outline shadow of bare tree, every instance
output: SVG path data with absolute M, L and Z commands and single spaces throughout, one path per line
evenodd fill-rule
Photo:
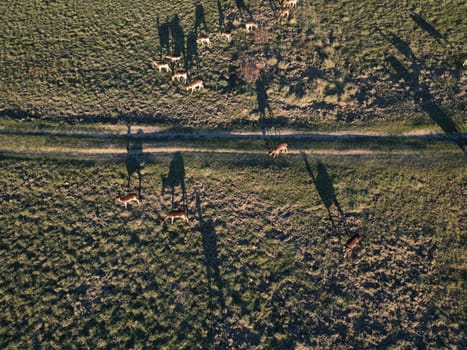
M 424 30 L 430 35 L 439 43 L 444 39 L 445 40 L 444 36 L 432 25 L 425 20 L 420 14 L 415 13 L 411 13 L 409 16 L 418 26 Z
M 157 18 L 157 25 L 159 38 L 160 48 L 160 55 L 162 58 L 164 50 L 164 48 L 166 53 L 170 53 L 170 37 L 169 22 L 167 21 L 161 24 L 159 16 Z
M 208 28 L 206 20 L 204 8 L 202 4 L 201 3 L 197 3 L 195 7 L 195 25 L 194 30 L 197 36 L 199 34 L 199 30 L 202 25 L 203 29 L 206 33 L 208 32 Z
M 176 55 L 181 55 L 185 56 L 185 37 L 183 29 L 181 25 L 180 26 L 180 21 L 178 15 L 174 15 L 172 19 L 169 24 L 169 26 L 172 37 L 174 47 L 173 48 L 173 53 Z

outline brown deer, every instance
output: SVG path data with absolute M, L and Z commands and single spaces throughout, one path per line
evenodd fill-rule
M 198 37 L 196 41 L 198 45 L 203 46 L 206 44 L 209 48 L 211 45 L 211 41 L 209 37 L 207 35 L 203 34 Z
M 173 75 L 172 77 L 172 81 L 176 80 L 178 81 L 183 80 L 186 85 L 187 81 L 187 78 L 188 80 L 187 73 L 184 71 L 176 71 Z
M 187 91 L 191 90 L 191 94 L 196 90 L 200 90 L 204 88 L 204 85 L 202 80 L 195 80 L 191 82 L 186 88 Z
M 160 225 L 163 226 L 166 221 L 170 219 L 171 220 L 171 224 L 173 224 L 174 220 L 177 219 L 181 219 L 188 223 L 189 223 L 188 217 L 184 211 L 180 210 L 175 210 L 167 213 L 166 216 L 162 220 Z
M 268 152 L 268 155 L 271 156 L 275 157 L 279 154 L 283 152 L 287 152 L 288 150 L 288 144 L 286 143 L 282 143 L 278 145 L 275 148 Z
M 288 19 L 290 15 L 290 10 L 289 8 L 285 8 L 281 10 L 279 14 L 279 20 L 282 20 L 283 18 Z
M 245 27 L 248 32 L 255 30 L 258 28 L 258 24 L 257 26 L 256 22 L 252 21 L 249 21 L 245 23 Z
M 157 68 L 158 68 L 159 72 L 163 72 L 161 71 L 164 70 L 167 72 L 171 72 L 172 71 L 168 63 L 164 62 L 154 61 L 150 62 Z
M 127 209 L 127 205 L 132 201 L 136 201 L 139 205 L 140 203 L 140 201 L 137 194 L 133 193 L 122 197 L 118 197 L 115 199 L 116 201 L 125 205 L 125 209 Z
M 344 257 L 350 252 L 351 252 L 356 245 L 360 242 L 361 238 L 360 234 L 356 234 L 350 238 L 346 243 L 344 246 L 343 251 L 344 249 Z
M 286 0 L 284 4 L 284 7 L 290 7 L 288 8 L 296 7 L 298 3 L 298 0 Z
M 166 55 L 165 58 L 174 63 L 175 62 L 177 62 L 181 60 L 181 55 Z
M 225 40 L 229 43 L 232 41 L 232 34 L 230 30 L 227 30 L 223 32 L 222 31 L 221 36 L 226 39 Z

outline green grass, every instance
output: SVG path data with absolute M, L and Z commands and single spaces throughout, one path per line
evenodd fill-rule
M 433 121 L 420 109 L 415 82 L 405 84 L 386 58 L 391 55 L 402 64 L 412 77 L 427 89 L 437 104 L 452 118 L 465 127 L 463 92 L 465 86 L 461 64 L 466 57 L 464 41 L 466 6 L 459 1 L 386 1 L 383 7 L 379 1 L 303 1 L 292 15 L 292 23 L 279 25 L 269 1 L 245 1 L 255 19 L 262 22 L 269 38 L 267 42 L 257 41 L 241 29 L 248 16 L 240 12 L 233 1 L 220 1 L 225 23 L 234 25 L 234 40 L 231 46 L 215 39 L 212 48 L 200 49 L 198 58 L 186 62 L 191 79 L 203 77 L 208 91 L 188 97 L 183 86 L 171 82 L 169 76 L 157 73 L 150 65 L 151 60 L 160 58 L 162 43 L 157 24 L 169 23 L 178 14 L 180 36 L 170 36 L 169 48 L 163 47 L 162 54 L 173 51 L 183 38 L 185 50 L 193 32 L 205 31 L 212 36 L 219 32 L 219 15 L 217 1 L 205 0 L 198 3 L 207 25 L 195 26 L 196 4 L 179 1 L 162 4 L 158 1 L 133 2 L 129 1 L 33 1 L 15 0 L 0 4 L 2 46 L 0 50 L 0 109 L 4 115 L 14 116 L 18 112 L 26 116 L 76 121 L 131 120 L 199 127 L 255 128 L 258 117 L 257 89 L 254 82 L 241 82 L 228 91 L 225 79 L 231 68 L 238 77 L 241 57 L 257 57 L 258 63 L 265 62 L 263 77 L 267 99 L 275 118 L 285 127 L 327 129 L 334 126 L 388 124 L 395 128 L 410 128 L 431 125 Z M 418 23 L 409 16 L 413 12 L 419 14 L 423 21 Z M 417 76 L 417 64 L 421 70 Z
M 0 184 L 2 211 L 0 306 L 0 346 L 4 349 L 45 348 L 137 348 L 191 349 L 195 348 L 280 349 L 307 346 L 314 348 L 370 348 L 461 347 L 466 340 L 461 325 L 465 322 L 465 240 L 464 223 L 465 161 L 457 152 L 437 150 L 431 153 L 386 154 L 374 156 L 308 156 L 307 160 L 314 182 L 301 156 L 290 155 L 272 160 L 263 155 L 242 154 L 232 155 L 182 153 L 187 209 L 191 224 L 178 223 L 161 228 L 158 221 L 173 206 L 170 192 L 161 193 L 161 175 L 169 173 L 173 155 L 146 154 L 141 191 L 142 203 L 126 210 L 112 200 L 115 196 L 138 190 L 137 178 L 133 177 L 128 190 L 124 160 L 99 156 L 95 160 L 15 157 L 3 156 L 1 163 L 3 178 Z M 364 237 L 352 257 L 342 258 L 342 245 L 356 231 Z M 180 187 L 175 187 L 174 207 L 184 204 Z M 334 203 L 326 210 L 327 199 L 335 199 L 345 215 L 341 217 Z

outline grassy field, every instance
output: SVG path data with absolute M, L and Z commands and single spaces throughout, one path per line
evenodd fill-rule
M 0 236 L 0 348 L 5 349 L 47 348 L 112 349 L 264 349 L 465 348 L 465 227 L 466 163 L 456 147 L 435 152 L 352 156 L 287 155 L 272 160 L 263 154 L 176 153 L 172 154 L 140 153 L 141 183 L 134 172 L 128 185 L 129 155 L 103 155 L 70 159 L 66 155 L 34 158 L 3 154 L 0 161 L 2 176 L 0 192 L 2 232 Z M 186 208 L 191 222 L 160 226 L 160 220 L 171 208 Z M 130 205 L 127 210 L 113 198 L 135 191 L 141 194 L 142 203 Z M 356 232 L 363 238 L 352 254 L 343 258 L 342 245 Z
M 170 1 L 101 1 L 81 0 L 35 1 L 13 0 L 0 3 L 0 36 L 3 44 L 0 48 L 0 115 L 18 118 L 37 117 L 70 121 L 96 122 L 121 120 L 200 127 L 255 128 L 265 120 L 278 127 L 323 129 L 353 125 L 395 125 L 399 128 L 412 128 L 451 121 L 456 125 L 450 132 L 465 130 L 465 71 L 461 64 L 467 57 L 465 45 L 467 7 L 463 1 L 414 0 L 364 1 L 336 1 L 302 0 L 287 20 L 278 21 L 280 1 L 238 0 Z M 172 68 L 188 70 L 190 80 L 203 77 L 207 90 L 190 96 L 182 83 L 171 82 L 169 74 L 159 73 L 149 62 L 170 53 L 182 53 L 184 63 Z M 201 33 L 209 34 L 214 42 L 210 48 L 197 46 L 196 37 Z M 244 23 L 251 17 L 261 25 L 255 33 L 246 33 Z M 219 36 L 221 29 L 232 29 L 233 43 L 225 43 Z

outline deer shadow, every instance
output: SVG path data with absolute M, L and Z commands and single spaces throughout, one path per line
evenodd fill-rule
M 332 179 L 328 172 L 326 167 L 321 161 L 317 160 L 316 171 L 316 175 L 309 162 L 306 154 L 302 151 L 302 156 L 304 161 L 306 170 L 313 182 L 322 202 L 325 206 L 328 213 L 329 219 L 332 225 L 334 230 L 337 231 L 337 227 L 334 221 L 334 218 L 331 212 L 332 205 L 334 205 L 339 213 L 340 219 L 339 221 L 342 222 L 345 218 L 345 214 L 337 199 Z
M 160 48 L 160 56 L 164 55 L 163 54 L 164 48 L 168 54 L 169 52 L 170 54 L 170 33 L 169 22 L 167 21 L 161 24 L 160 20 L 158 15 L 156 22 L 157 20 L 157 25 L 159 38 Z
M 199 34 L 199 30 L 202 25 L 204 32 L 208 33 L 208 28 L 206 20 L 204 8 L 202 4 L 201 3 L 197 3 L 195 7 L 195 25 L 194 30 L 196 34 Z
M 128 175 L 127 188 L 130 189 L 131 182 L 132 176 L 136 173 L 138 177 L 138 189 L 137 187 L 138 196 L 141 197 L 142 181 L 142 170 L 144 166 L 143 148 L 143 144 L 142 140 L 143 132 L 142 130 L 138 130 L 137 135 L 131 134 L 131 126 L 129 123 L 127 126 L 127 151 L 125 163 Z
M 175 187 L 180 186 L 182 198 L 181 197 L 181 202 L 184 208 L 187 209 L 187 197 L 185 181 L 185 174 L 184 161 L 181 152 L 176 152 L 174 156 L 169 165 L 169 171 L 167 175 L 161 175 L 162 185 L 161 195 L 164 195 L 167 187 L 170 187 L 171 199 L 171 209 L 179 208 L 181 205 L 176 205 L 175 200 Z
M 169 24 L 170 32 L 172 36 L 174 48 L 173 46 L 173 53 L 176 55 L 181 55 L 185 56 L 185 35 L 182 27 L 180 24 L 180 20 L 178 15 L 174 15 L 172 19 Z

